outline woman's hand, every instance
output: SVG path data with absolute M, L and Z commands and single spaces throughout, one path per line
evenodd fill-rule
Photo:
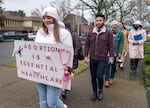
M 137 41 L 133 42 L 133 45 L 139 45 L 139 43 L 140 42 Z

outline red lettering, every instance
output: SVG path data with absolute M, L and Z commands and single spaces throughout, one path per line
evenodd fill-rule
M 27 45 L 25 43 L 24 48 L 27 48 Z
M 55 82 L 54 81 L 54 78 L 52 76 L 50 80 L 51 81 Z

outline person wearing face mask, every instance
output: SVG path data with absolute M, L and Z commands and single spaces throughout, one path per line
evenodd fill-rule
M 97 14 L 95 17 L 96 22 L 95 23 L 96 26 L 88 33 L 86 38 L 84 50 L 84 62 L 87 63 L 88 63 L 88 52 L 90 56 L 90 69 L 91 77 L 92 89 L 93 93 L 90 99 L 91 99 L 91 101 L 99 100 L 103 100 L 104 97 L 103 92 L 104 79 L 103 78 L 105 69 L 108 62 L 108 58 L 107 55 L 109 51 L 109 63 L 111 64 L 113 63 L 114 53 L 114 48 L 113 35 L 111 31 L 107 30 L 104 24 L 105 24 L 105 16 L 102 14 Z
M 70 46 L 71 46 L 73 50 L 73 47 L 72 38 L 70 33 L 66 30 L 64 25 L 60 22 L 59 23 L 58 17 L 59 19 L 57 11 L 55 8 L 49 6 L 45 8 L 42 13 L 42 28 L 39 29 L 37 33 L 37 35 L 35 41 L 37 43 L 41 43 L 58 44 L 62 44 Z M 53 107 L 58 108 L 67 108 L 67 105 L 63 104 L 63 103 L 60 98 L 61 92 L 61 88 L 59 88 L 52 86 L 40 83 L 36 83 L 37 90 L 39 94 L 40 106 L 40 108 L 49 108 Z
M 142 24 L 141 21 L 137 20 L 139 21 L 135 21 L 133 24 L 133 28 L 135 29 L 132 29 L 129 33 L 128 39 L 129 45 L 129 50 L 130 66 L 130 75 L 135 75 L 136 73 L 137 68 L 139 61 L 139 60 L 144 58 L 144 43 L 147 39 L 146 35 L 146 31 L 142 28 Z

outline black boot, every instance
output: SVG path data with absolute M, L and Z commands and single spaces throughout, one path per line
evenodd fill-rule
M 96 101 L 97 97 L 97 95 L 98 94 L 94 93 L 93 94 L 91 97 L 91 101 Z
M 67 97 L 67 90 L 62 91 L 62 94 L 61 94 L 64 99 Z
M 134 59 L 130 59 L 130 72 L 129 72 L 131 76 L 134 72 Z
M 99 91 L 98 96 L 98 100 L 103 100 L 104 97 L 103 92 L 104 91 Z

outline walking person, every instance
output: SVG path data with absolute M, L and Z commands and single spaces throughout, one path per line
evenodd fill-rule
M 120 59 L 121 56 L 124 43 L 124 36 L 122 31 L 121 30 L 120 28 L 119 30 L 118 21 L 115 21 L 115 20 L 111 22 L 110 27 L 111 25 L 111 29 L 113 33 L 114 48 L 115 50 L 114 60 L 113 64 L 108 64 L 106 69 L 105 76 L 105 87 L 108 87 L 110 83 L 112 85 L 114 82 L 115 74 L 117 70 L 116 62 L 117 64 L 118 60 L 117 62 L 118 57 Z
M 118 23 L 119 27 L 122 31 L 124 35 L 124 42 L 123 49 L 120 59 L 120 68 L 123 69 L 124 68 L 124 64 L 125 58 L 128 52 L 128 36 L 129 32 L 125 27 L 123 22 L 121 21 L 119 22 Z
M 57 11 L 55 8 L 49 6 L 44 9 L 42 13 L 42 28 L 39 29 L 36 37 L 35 42 L 40 43 L 58 44 L 62 44 L 72 46 L 72 38 L 69 32 L 65 29 L 59 25 L 59 19 Z M 61 88 L 59 88 L 52 86 L 40 83 L 36 83 L 36 85 L 39 95 L 40 104 L 40 108 L 50 108 L 55 106 L 57 108 L 67 108 L 67 107 L 60 99 L 61 92 Z
M 146 31 L 142 28 L 142 24 L 141 21 L 137 20 L 139 21 L 135 21 L 133 24 L 133 28 L 135 29 L 132 29 L 129 33 L 128 39 L 129 43 L 129 50 L 130 66 L 130 73 L 131 75 L 135 75 L 136 73 L 137 68 L 139 60 L 144 58 L 144 43 L 147 39 L 146 35 Z
M 71 33 L 73 44 L 74 53 L 73 62 L 73 69 L 77 69 L 78 67 L 78 58 L 80 49 L 82 46 L 81 47 L 81 42 L 79 36 L 78 37 L 77 33 L 73 32 L 72 31 L 70 22 L 64 22 L 65 28 Z M 67 97 L 67 90 L 63 89 L 65 90 L 62 90 L 62 97 L 65 98 Z
M 95 101 L 96 99 L 103 100 L 104 97 L 103 92 L 103 88 L 104 80 L 103 75 L 104 77 L 104 71 L 106 67 L 107 61 L 107 53 L 110 52 L 109 62 L 112 63 L 113 63 L 114 52 L 114 48 L 113 35 L 111 31 L 107 30 L 104 24 L 105 22 L 105 16 L 102 14 L 97 14 L 95 17 L 96 22 L 95 23 L 96 26 L 87 34 L 85 45 L 84 54 L 84 62 L 87 63 L 88 63 L 88 53 L 90 56 L 90 64 L 91 80 L 93 93 L 90 100 Z

